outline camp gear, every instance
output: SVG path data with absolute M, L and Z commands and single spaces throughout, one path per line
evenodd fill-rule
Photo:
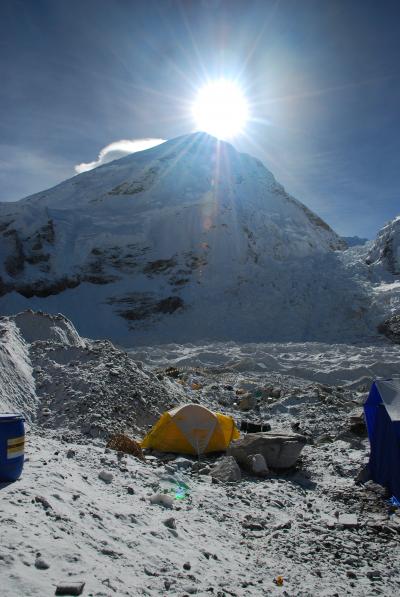
M 233 439 L 238 439 L 240 435 L 232 418 L 220 413 L 214 413 L 205 407 L 197 404 L 185 404 L 164 413 L 146 436 L 141 443 L 141 448 L 151 448 L 163 452 L 169 452 L 198 455 L 205 453 L 225 450 Z
M 270 423 L 264 422 L 258 422 L 256 423 L 245 420 L 242 420 L 240 424 L 240 429 L 241 431 L 245 431 L 247 433 L 255 433 L 259 432 L 270 431 L 271 427 Z
M 139 443 L 135 440 L 130 438 L 123 434 L 114 434 L 109 440 L 106 445 L 106 447 L 127 454 L 129 454 L 141 460 L 145 460 L 142 450 Z
M 5 413 L 0 415 L 0 482 L 11 482 L 17 480 L 20 476 L 22 472 L 24 460 L 24 443 L 25 439 L 24 424 L 24 419 L 21 414 Z
M 400 378 L 385 380 L 377 380 L 373 383 L 367 400 L 364 406 L 365 415 L 370 445 L 370 454 L 369 467 L 372 479 L 388 489 L 395 498 L 400 499 L 400 469 L 399 465 L 400 459 Z

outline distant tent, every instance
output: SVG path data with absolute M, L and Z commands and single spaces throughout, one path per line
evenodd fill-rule
M 388 488 L 392 495 L 400 500 L 400 377 L 395 379 L 374 381 L 367 400 L 364 406 L 365 415 L 371 449 L 369 465 L 372 479 L 376 482 Z
M 240 433 L 237 429 L 232 417 L 217 413 L 197 404 L 185 404 L 164 413 L 146 436 L 141 443 L 141 448 L 151 448 L 163 452 L 183 453 L 196 455 L 204 453 L 226 450 L 231 441 L 240 437 Z

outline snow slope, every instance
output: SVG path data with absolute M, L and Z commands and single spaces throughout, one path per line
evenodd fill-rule
M 81 334 L 92 337 L 107 337 L 128 346 L 140 343 L 213 339 L 247 341 L 351 341 L 376 337 L 376 326 L 387 314 L 375 299 L 365 262 L 347 260 L 344 254 L 345 243 L 319 217 L 287 193 L 260 161 L 202 132 L 174 139 L 152 149 L 131 155 L 70 179 L 53 188 L 15 203 L 0 204 L 0 307 L 3 313 L 11 313 L 31 307 L 55 313 L 61 312 L 72 318 Z

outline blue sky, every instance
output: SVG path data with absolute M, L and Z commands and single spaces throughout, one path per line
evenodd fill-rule
M 133 0 L 1 0 L 0 13 L 0 201 L 14 200 L 51 186 L 73 175 L 76 164 L 94 161 L 103 147 L 122 139 L 171 138 L 194 130 L 189 108 L 198 88 L 208 79 L 230 77 L 240 80 L 250 103 L 252 119 L 244 136 L 234 140 L 235 147 L 259 157 L 289 191 L 320 215 L 341 234 L 373 237 L 384 222 L 400 213 L 400 2 L 389 0 L 283 0 L 279 1 Z

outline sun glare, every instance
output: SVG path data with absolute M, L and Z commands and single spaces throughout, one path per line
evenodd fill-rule
M 248 105 L 245 97 L 239 86 L 235 82 L 223 79 L 208 84 L 200 90 L 193 105 L 193 116 L 198 130 L 201 130 L 222 139 L 234 137 L 242 132 L 246 124 L 248 117 Z

